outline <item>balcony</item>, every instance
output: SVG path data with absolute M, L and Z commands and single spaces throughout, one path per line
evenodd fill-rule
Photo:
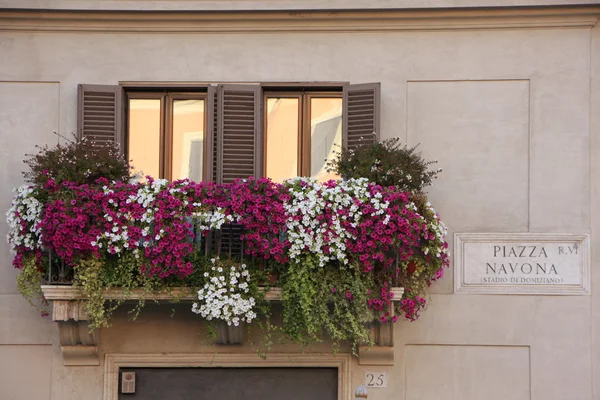
M 66 265 L 64 261 L 49 252 L 48 257 L 47 274 L 41 287 L 45 300 L 52 302 L 52 320 L 58 324 L 60 341 L 64 364 L 73 366 L 80 365 L 99 365 L 99 342 L 100 330 L 90 330 L 85 304 L 86 298 L 73 283 L 74 269 Z M 256 258 L 244 254 L 245 242 L 243 238 L 244 226 L 239 224 L 228 224 L 203 236 L 197 232 L 192 232 L 191 237 L 198 238 L 194 243 L 195 251 L 202 252 L 207 257 L 211 256 L 229 259 L 241 263 L 261 264 Z M 359 363 L 363 365 L 393 365 L 394 349 L 394 328 L 391 322 L 373 322 L 370 326 L 370 339 L 374 346 L 359 346 Z M 165 303 L 175 299 L 179 302 L 191 303 L 198 299 L 195 290 L 184 286 L 149 293 L 140 289 L 128 290 L 117 288 L 106 289 L 101 293 L 104 300 L 124 300 L 133 302 L 141 299 Z M 221 321 L 218 325 L 215 343 L 221 345 L 237 345 L 245 342 L 244 325 L 230 326 Z M 282 290 L 278 287 L 261 287 L 265 300 L 271 302 L 280 302 L 282 298 Z M 404 289 L 400 287 L 393 287 L 390 291 L 393 300 L 388 312 L 394 316 L 393 302 L 401 301 Z

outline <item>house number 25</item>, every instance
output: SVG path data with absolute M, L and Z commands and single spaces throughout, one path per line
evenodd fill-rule
M 365 386 L 369 388 L 385 388 L 387 385 L 387 372 L 379 372 L 365 371 Z

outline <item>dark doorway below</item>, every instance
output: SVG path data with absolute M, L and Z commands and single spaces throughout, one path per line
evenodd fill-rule
M 337 400 L 338 382 L 338 372 L 336 368 L 122 368 L 120 372 L 136 372 L 136 394 L 119 394 L 119 400 L 279 400 Z

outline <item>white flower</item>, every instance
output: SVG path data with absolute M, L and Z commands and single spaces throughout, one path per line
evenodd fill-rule
M 212 274 L 205 271 L 204 277 L 210 278 L 203 288 L 198 291 L 198 302 L 193 303 L 192 308 L 192 312 L 200 315 L 208 320 L 219 319 L 230 325 L 238 326 L 243 321 L 249 323 L 257 316 L 252 307 L 256 304 L 254 297 L 246 297 L 241 294 L 249 293 L 249 287 L 250 275 L 245 264 L 242 264 L 239 268 L 240 272 L 234 268 L 211 267 Z M 216 259 L 211 259 L 212 264 L 216 263 Z M 238 284 L 240 277 L 242 282 Z
M 357 240 L 342 225 L 341 221 L 345 221 L 355 228 L 364 216 L 360 208 L 364 204 L 369 203 L 375 210 L 373 215 L 382 215 L 390 204 L 382 201 L 381 194 L 371 195 L 367 178 L 342 180 L 334 187 L 328 187 L 320 184 L 312 178 L 294 178 L 284 182 L 291 197 L 289 201 L 283 202 L 288 218 L 286 222 L 287 237 L 291 244 L 290 253 L 290 259 L 298 258 L 303 252 L 308 251 L 317 255 L 321 266 L 332 260 L 338 260 L 345 264 L 349 261 L 345 244 L 347 240 Z M 318 215 L 331 214 L 329 221 L 319 220 Z M 341 210 L 350 212 L 346 215 L 340 215 Z M 356 199 L 360 201 L 359 205 L 355 204 Z M 301 181 L 305 187 L 298 185 Z M 324 251 L 328 247 L 328 254 Z
M 33 195 L 34 188 L 31 186 L 24 185 L 15 190 L 17 193 L 12 202 L 12 204 L 6 214 L 7 218 L 8 229 L 7 240 L 11 254 L 15 255 L 17 247 L 22 246 L 30 250 L 38 249 L 41 245 L 42 241 L 40 224 L 43 205 Z

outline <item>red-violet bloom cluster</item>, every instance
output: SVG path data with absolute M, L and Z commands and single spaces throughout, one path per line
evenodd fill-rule
M 390 290 L 395 277 L 402 272 L 400 267 L 417 258 L 435 264 L 437 269 L 427 282 L 440 278 L 448 262 L 447 245 L 444 240 L 445 227 L 431 208 L 432 218 L 426 218 L 417 211 L 410 194 L 370 183 L 363 179 L 321 183 L 299 177 L 280 184 L 265 178 L 250 178 L 229 184 L 218 184 L 185 180 L 170 182 L 150 179 L 139 183 L 110 182 L 100 178 L 95 186 L 63 183 L 59 187 L 49 180 L 45 190 L 61 194 L 45 204 L 39 216 L 39 222 L 27 233 L 40 232 L 37 238 L 28 238 L 28 247 L 8 237 L 16 252 L 15 266 L 22 266 L 22 255 L 42 249 L 52 251 L 69 265 L 76 265 L 79 259 L 93 257 L 116 257 L 126 253 L 140 259 L 143 273 L 162 278 L 172 276 L 187 277 L 194 271 L 189 257 L 195 250 L 198 237 L 229 223 L 244 224 L 245 253 L 284 264 L 308 255 L 318 257 L 321 264 L 359 265 L 364 274 L 375 274 L 382 283 L 379 293 L 369 300 L 369 307 L 382 313 L 382 320 L 396 320 L 387 313 L 393 296 Z M 413 296 L 402 301 L 400 308 L 411 321 L 425 305 L 425 299 Z M 16 227 L 11 236 L 18 237 L 24 224 L 14 212 L 10 217 Z M 32 250 L 32 243 L 38 243 L 38 247 Z

